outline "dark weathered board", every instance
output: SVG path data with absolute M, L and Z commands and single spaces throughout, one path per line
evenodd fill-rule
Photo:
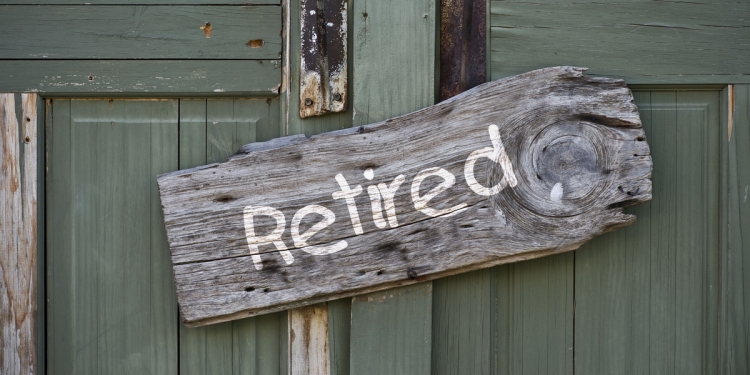
M 245 146 L 227 162 L 164 174 L 158 179 L 182 316 L 187 325 L 196 326 L 290 308 L 573 249 L 597 235 L 632 223 L 636 217 L 622 213 L 622 208 L 651 199 L 651 157 L 631 93 L 621 80 L 585 77 L 581 68 L 553 67 L 487 83 L 437 105 L 384 122 L 308 138 L 296 136 Z

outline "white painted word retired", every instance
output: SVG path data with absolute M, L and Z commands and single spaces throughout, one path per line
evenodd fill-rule
M 287 309 L 575 249 L 591 238 L 634 222 L 635 217 L 624 213 L 622 209 L 651 199 L 651 156 L 631 93 L 621 80 L 585 76 L 581 68 L 553 67 L 490 82 L 428 108 L 387 121 L 310 137 L 299 135 L 246 145 L 225 162 L 160 175 L 158 181 L 180 312 L 187 326 L 198 326 Z
M 493 148 L 486 147 L 472 152 L 465 161 L 464 173 L 467 185 L 477 194 L 487 196 L 498 194 L 506 186 L 515 186 L 517 182 L 508 157 L 504 149 L 498 128 L 495 124 L 488 126 Z M 263 268 L 258 246 L 273 244 L 287 264 L 293 264 L 294 258 L 281 238 L 287 223 L 285 217 L 279 210 L 266 206 L 245 206 L 244 211 L 244 222 L 248 245 L 256 270 Z M 348 245 L 347 240 L 340 240 L 332 244 L 316 246 L 309 246 L 307 242 L 312 236 L 334 223 L 336 217 L 334 212 L 324 206 L 313 204 L 302 208 L 295 213 L 291 223 L 291 233 L 294 246 L 312 255 L 329 255 L 345 249 Z M 456 180 L 453 174 L 442 168 L 433 167 L 422 170 L 414 177 L 411 187 L 411 196 L 415 209 L 431 217 L 450 216 L 466 210 L 467 204 L 461 203 L 452 207 L 439 210 L 429 207 L 429 202 L 438 195 L 454 185 Z M 394 199 L 397 190 L 405 180 L 404 174 L 400 174 L 388 185 L 384 183 L 367 186 L 370 199 L 374 223 L 380 229 L 385 229 L 387 224 L 392 228 L 399 227 Z M 354 198 L 362 193 L 362 186 L 351 188 L 342 174 L 337 174 L 335 178 L 342 190 L 332 194 L 333 199 L 345 199 L 355 236 L 363 234 L 358 208 Z M 499 183 L 489 188 L 481 185 L 475 178 L 474 167 L 477 160 L 482 157 L 487 158 L 501 165 L 503 176 Z M 275 229 L 268 235 L 256 235 L 254 217 L 263 215 L 272 217 L 276 223 Z M 443 180 L 424 195 L 420 195 L 421 183 L 430 176 L 438 176 Z M 322 219 L 300 234 L 300 224 L 303 218 L 310 214 L 319 214 Z M 366 179 L 371 180 L 374 176 L 373 170 L 369 168 L 363 173 Z M 385 208 L 387 221 L 383 219 L 383 208 Z

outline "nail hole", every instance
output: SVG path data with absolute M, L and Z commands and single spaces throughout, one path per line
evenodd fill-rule
M 244 290 L 247 292 L 252 292 L 256 289 L 253 287 L 246 287 Z
M 361 15 L 365 18 L 369 17 L 368 16 L 368 13 L 366 12 L 365 12 Z
M 381 275 L 385 272 L 383 270 L 379 270 L 378 272 L 377 270 L 377 275 Z
M 540 180 L 542 180 L 541 176 L 538 174 L 535 176 Z
M 26 136 L 24 140 L 26 144 L 27 142 L 27 145 L 30 141 L 30 137 L 28 136 Z
M 267 293 L 271 290 L 268 288 L 267 288 L 263 289 L 264 294 L 265 293 Z
M 407 271 L 407 276 L 412 279 L 416 279 L 418 276 L 417 272 L 412 268 L 409 268 Z
M 91 81 L 95 80 L 94 79 L 94 76 L 90 75 L 89 77 L 88 75 L 88 80 Z
M 255 39 L 247 42 L 246 45 L 251 48 L 259 48 L 263 46 L 264 44 L 264 40 L 262 39 Z
M 28 117 L 24 118 L 26 119 L 26 122 L 31 122 L 31 119 Z
M 645 141 L 645 137 L 638 137 L 637 136 L 636 141 L 642 142 L 643 141 Z

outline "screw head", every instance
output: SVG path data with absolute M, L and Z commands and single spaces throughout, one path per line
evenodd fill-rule
M 336 101 L 340 101 L 342 98 L 341 94 L 337 93 L 336 92 L 333 96 L 333 99 Z
M 305 100 L 305 104 L 306 106 L 310 106 L 314 103 L 313 102 L 310 98 L 306 98 Z

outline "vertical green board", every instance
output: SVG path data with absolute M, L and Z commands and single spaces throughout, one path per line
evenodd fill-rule
M 178 109 L 176 100 L 109 100 L 55 100 L 52 106 L 52 123 L 48 124 L 47 257 L 47 318 L 48 370 L 50 374 L 123 374 L 146 373 L 177 374 L 177 352 L 176 301 L 155 176 L 177 168 Z
M 431 335 L 432 321 L 431 317 L 432 283 L 427 282 L 354 297 L 352 301 L 351 360 L 351 374 L 429 374 L 431 367 Z
M 572 374 L 573 370 L 574 260 L 575 254 L 571 252 L 497 267 L 493 269 L 494 277 L 492 293 L 494 300 L 491 319 L 493 339 L 491 354 L 496 360 L 495 374 Z
M 722 289 L 721 300 L 722 304 L 720 334 L 720 374 L 750 374 L 750 203 L 748 199 L 750 183 L 750 109 L 750 85 L 735 85 L 733 94 L 729 98 L 730 102 L 725 104 L 732 113 L 731 130 L 721 131 L 722 144 L 726 145 L 723 155 L 723 171 L 726 171 L 722 191 L 725 195 L 725 200 L 721 206 L 726 208 L 722 214 L 722 224 L 721 283 Z
M 435 73 L 437 1 L 433 0 L 401 1 L 396 0 L 355 2 L 351 10 L 353 35 L 352 50 L 354 77 L 352 98 L 353 108 L 353 125 L 361 125 L 380 121 L 432 105 L 436 96 Z M 426 282 L 407 287 L 357 297 L 352 300 L 351 321 L 350 369 L 352 374 L 427 374 L 431 372 L 432 298 L 432 283 Z
M 432 330 L 432 374 L 490 374 L 494 365 L 490 349 L 493 335 L 491 329 L 491 310 L 493 303 L 492 292 L 493 272 L 491 268 L 454 276 L 433 281 Z
M 716 91 L 646 91 L 634 93 L 653 158 L 653 198 L 651 202 L 628 210 L 639 218 L 632 226 L 598 238 L 576 252 L 575 372 L 581 373 L 633 374 L 642 373 L 712 374 L 717 372 L 718 313 L 719 169 L 720 93 Z
M 286 354 L 286 313 L 276 313 L 235 321 L 188 329 L 180 322 L 180 375 L 192 375 L 228 374 L 239 375 L 268 374 L 286 374 L 287 361 Z M 280 118 L 279 100 L 266 99 L 181 99 L 180 104 L 180 170 L 216 162 L 222 162 L 245 144 L 277 138 L 283 134 Z

